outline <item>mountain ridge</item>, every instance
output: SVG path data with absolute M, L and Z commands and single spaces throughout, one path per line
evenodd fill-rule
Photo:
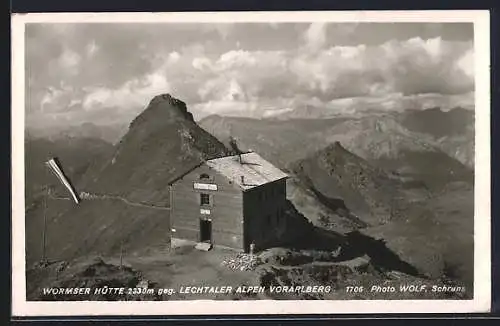
M 384 224 L 388 222 L 398 214 L 397 210 L 398 202 L 404 195 L 402 189 L 402 183 L 398 181 L 397 177 L 375 166 L 344 148 L 340 142 L 337 141 L 307 158 L 293 163 L 290 168 L 299 178 L 304 181 L 307 188 L 313 189 L 316 195 L 322 196 L 338 203 L 342 202 L 339 209 L 353 213 L 357 218 L 366 223 L 365 227 L 372 225 Z
M 229 151 L 224 145 L 196 124 L 191 113 L 187 109 L 186 104 L 168 94 L 162 94 L 154 97 L 144 111 L 131 122 L 128 131 L 117 145 L 113 157 L 102 169 L 97 176 L 92 176 L 93 181 L 89 181 L 86 186 L 90 190 L 124 196 L 131 200 L 159 205 L 168 205 L 169 194 L 167 184 L 171 179 L 207 159 L 226 155 Z

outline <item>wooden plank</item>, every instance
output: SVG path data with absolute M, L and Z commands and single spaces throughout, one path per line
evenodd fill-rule
M 210 209 L 210 215 L 209 216 L 212 221 L 212 236 L 214 243 L 222 244 L 226 246 L 233 247 L 242 248 L 243 244 L 243 195 L 241 189 L 237 188 L 226 179 L 215 172 L 206 166 L 201 166 L 177 181 L 172 187 L 172 200 L 174 208 L 172 211 L 173 217 L 172 228 L 193 229 L 197 231 L 196 236 L 198 236 L 199 220 L 203 215 L 200 213 L 200 209 Z M 210 177 L 210 184 L 217 184 L 217 191 L 194 189 L 194 183 L 201 182 L 198 177 L 202 174 L 208 174 Z M 200 193 L 205 193 L 210 194 L 210 205 L 206 206 L 200 205 Z M 191 239 L 193 238 L 193 234 L 187 234 Z
M 244 206 L 245 250 L 248 250 L 249 245 L 252 241 L 258 249 L 277 241 L 279 225 L 276 224 L 276 221 L 284 222 L 277 217 L 286 201 L 286 181 L 280 180 L 253 189 L 244 193 Z

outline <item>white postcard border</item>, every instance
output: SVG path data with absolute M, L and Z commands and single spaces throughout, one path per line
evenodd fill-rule
M 12 16 L 12 180 L 12 316 L 131 315 L 153 315 L 274 314 L 386 313 L 439 313 L 486 312 L 490 310 L 491 292 L 491 267 L 490 232 L 491 223 L 490 156 L 490 35 L 489 12 L 485 10 L 465 11 L 408 11 L 294 12 L 241 12 L 165 13 L 64 13 L 16 14 Z M 26 302 L 25 255 L 25 218 L 24 180 L 25 48 L 24 32 L 26 23 L 101 23 L 134 22 L 141 23 L 168 22 L 172 23 L 187 22 L 205 23 L 238 22 L 271 22 L 277 22 L 469 22 L 474 23 L 475 75 L 475 176 L 474 293 L 474 300 L 354 300 L 320 301 L 316 300 L 286 301 L 261 300 L 251 301 L 216 301 L 208 300 L 144 302 Z

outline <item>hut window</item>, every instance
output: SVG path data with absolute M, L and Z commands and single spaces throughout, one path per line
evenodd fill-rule
M 210 176 L 208 174 L 204 173 L 200 175 L 199 179 L 202 180 L 210 180 Z
M 209 194 L 201 193 L 200 196 L 200 205 L 210 205 L 210 196 Z

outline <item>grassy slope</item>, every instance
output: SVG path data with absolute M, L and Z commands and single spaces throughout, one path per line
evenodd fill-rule
M 453 190 L 434 197 L 423 207 L 416 205 L 409 211 L 406 219 L 381 226 L 363 230 L 364 233 L 375 238 L 386 239 L 388 247 L 402 257 L 406 258 L 409 263 L 426 272 L 429 276 L 436 277 L 445 274 L 449 277 L 463 281 L 471 288 L 473 281 L 473 251 L 474 247 L 473 236 L 473 192 L 471 188 Z
M 49 200 L 47 207 L 47 257 L 52 260 L 69 260 L 75 257 L 114 254 L 119 253 L 121 241 L 123 241 L 125 252 L 129 254 L 151 247 L 162 246 L 166 247 L 169 243 L 169 211 L 127 206 L 124 202 L 113 200 L 84 200 L 78 205 L 66 200 Z M 28 212 L 26 218 L 27 229 L 26 238 L 26 255 L 28 266 L 41 258 L 41 252 L 43 217 L 43 210 L 40 203 L 38 207 Z

